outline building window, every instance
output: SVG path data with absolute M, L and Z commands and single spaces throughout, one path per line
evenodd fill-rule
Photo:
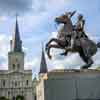
M 15 69 L 15 64 L 13 64 L 13 69 Z
M 24 92 L 22 90 L 22 96 Z
M 17 86 L 17 82 L 15 82 L 15 88 Z
M 3 80 L 3 86 L 5 86 L 5 80 Z
M 8 97 L 10 95 L 10 91 L 8 91 Z
M 18 59 L 16 57 L 15 61 L 18 62 Z
M 36 95 L 35 93 L 34 100 L 37 100 Z
M 20 64 L 17 64 L 18 70 L 20 68 Z
M 26 80 L 26 84 L 27 86 L 29 82 L 27 81 L 29 80 Z

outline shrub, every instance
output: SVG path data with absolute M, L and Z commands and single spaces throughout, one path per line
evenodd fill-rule
M 3 96 L 1 98 L 0 96 L 0 100 L 9 100 L 9 99 Z
M 18 95 L 16 98 L 16 100 L 24 100 L 24 96 Z

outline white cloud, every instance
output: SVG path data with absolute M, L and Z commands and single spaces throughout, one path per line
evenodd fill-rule
M 59 33 L 55 32 L 52 32 L 51 35 L 50 39 L 51 38 L 57 38 L 57 34 Z
M 60 13 L 61 15 L 60 10 L 62 10 L 66 5 L 67 4 L 68 4 L 70 0 L 59 0 L 59 3 L 58 0 L 43 0 L 45 1 L 37 0 L 33 0 L 32 6 L 33 4 L 33 9 L 31 13 L 29 15 L 25 15 L 23 18 L 23 15 L 20 21 L 20 25 L 21 24 L 20 26 L 24 26 L 24 27 L 25 28 L 21 27 L 21 31 L 24 33 L 30 33 L 36 31 L 40 31 L 37 29 L 41 29 L 42 31 L 41 27 L 44 28 L 42 27 L 46 24 L 50 24 L 50 28 L 51 27 L 51 23 L 53 23 L 54 19 L 54 17 L 58 14 L 56 13 Z M 35 34 L 37 33 L 32 33 Z
M 31 10 L 32 8 L 32 0 L 0 0 L 0 15 L 15 15 L 16 13 L 20 13 L 21 14 L 26 13 L 26 12 Z
M 0 69 L 7 69 L 8 68 L 7 61 L 7 56 L 9 49 L 10 45 L 9 47 L 9 36 L 8 36 L 4 34 L 0 34 Z
M 5 59 L 6 57 L 6 55 L 8 51 L 9 47 L 8 43 L 9 45 L 9 37 L 3 34 L 0 34 L 0 54 L 1 52 L 0 56 L 4 57 Z
M 64 68 L 70 69 L 69 68 L 73 69 L 74 68 L 78 68 L 84 64 L 84 63 L 80 57 L 79 57 L 78 53 L 72 54 L 73 53 L 69 54 L 67 55 L 69 56 L 60 56 L 59 54 L 59 57 L 54 57 L 53 55 L 54 58 L 50 61 L 49 62 L 50 64 L 53 68 L 53 69 L 58 68 L 58 69 L 62 67 L 61 66 Z M 56 56 L 57 56 L 57 55 L 56 54 Z M 51 64 L 52 64 L 53 65 L 51 65 Z
M 43 0 L 45 1 L 38 0 L 34 0 L 33 5 L 33 7 L 32 7 L 34 11 L 39 13 L 40 12 L 49 11 L 53 11 L 60 10 L 63 6 L 64 8 L 64 4 L 65 6 L 67 2 L 68 3 L 72 0 L 58 0 L 60 1 L 56 0 Z
M 0 16 L 0 21 L 4 21 L 8 19 L 8 17 L 6 16 Z
M 40 59 L 36 57 L 37 58 L 33 58 L 29 61 L 30 60 L 26 59 L 25 64 L 25 69 L 33 69 L 33 70 L 37 68 L 38 69 L 39 68 L 40 60 Z

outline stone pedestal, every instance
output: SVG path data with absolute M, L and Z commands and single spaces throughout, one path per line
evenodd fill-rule
M 38 95 L 38 92 L 37 94 L 38 100 L 44 100 L 40 98 L 43 97 L 44 99 L 45 100 L 100 100 L 100 71 L 95 70 L 91 70 L 89 69 L 87 70 L 54 70 L 48 73 L 47 74 L 47 78 L 45 79 L 41 79 L 38 85 L 37 86 L 37 91 L 39 88 L 39 91 L 41 95 Z

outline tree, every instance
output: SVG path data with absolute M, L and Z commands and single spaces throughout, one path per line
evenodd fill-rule
M 16 98 L 16 100 L 24 100 L 24 96 L 18 95 Z
M 10 100 L 4 96 L 2 96 L 1 98 L 0 96 L 0 100 Z

